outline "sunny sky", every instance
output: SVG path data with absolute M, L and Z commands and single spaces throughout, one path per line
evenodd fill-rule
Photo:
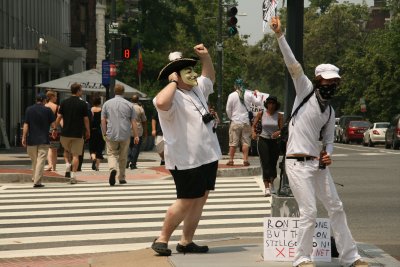
M 263 0 L 238 0 L 238 15 L 239 34 L 244 35 L 250 35 L 249 42 L 250 45 L 254 45 L 257 41 L 261 40 L 263 36 L 262 25 L 262 6 Z M 349 0 L 346 2 L 357 3 L 362 3 L 362 0 Z M 366 0 L 366 3 L 370 6 L 372 6 L 374 1 L 372 0 Z M 278 0 L 278 6 L 281 7 L 282 5 L 282 0 Z M 305 6 L 307 6 L 309 2 L 305 0 Z M 342 0 L 338 1 L 341 2 L 345 2 Z M 284 1 L 286 3 L 288 2 Z

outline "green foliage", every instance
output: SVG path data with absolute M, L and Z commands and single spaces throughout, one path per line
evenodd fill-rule
M 314 75 L 314 67 L 322 63 L 336 64 L 341 70 L 342 81 L 333 105 L 338 116 L 345 114 L 360 114 L 360 98 L 365 98 L 367 106 L 366 117 L 371 121 L 387 121 L 392 115 L 400 112 L 400 58 L 398 54 L 400 50 L 400 0 L 388 0 L 388 7 L 394 16 L 384 29 L 369 31 L 364 27 L 369 18 L 369 11 L 367 5 L 337 4 L 330 0 L 311 0 L 311 6 L 305 10 L 304 23 L 304 70 L 311 79 Z M 197 0 L 162 0 L 144 1 L 139 2 L 141 15 L 122 24 L 120 31 L 132 37 L 132 44 L 141 43 L 144 68 L 142 73 L 140 90 L 152 97 L 166 84 L 156 80 L 160 70 L 168 61 L 168 54 L 173 51 L 181 51 L 186 56 L 194 56 L 193 46 L 201 42 L 207 47 L 216 67 L 217 53 L 215 47 L 217 31 L 218 0 Z M 234 80 L 241 76 L 249 89 L 274 94 L 284 103 L 285 73 L 286 69 L 275 36 L 268 34 L 254 46 L 247 45 L 246 36 L 241 35 L 239 27 L 239 34 L 232 37 L 224 36 L 223 65 L 223 85 L 221 98 L 224 111 L 227 98 L 233 87 Z M 119 70 L 118 79 L 139 89 L 139 81 L 137 73 L 137 59 L 121 63 Z M 283 29 L 286 21 L 286 9 L 280 10 Z M 210 102 L 215 105 L 217 101 L 217 92 L 210 96 Z M 123 1 L 118 0 L 117 11 L 122 12 Z M 231 0 L 225 0 L 225 4 L 236 4 Z M 200 74 L 200 65 L 195 69 Z M 217 85 L 213 90 L 217 91 Z
M 321 13 L 325 13 L 328 8 L 331 4 L 332 3 L 337 1 L 333 0 L 310 0 L 310 7 L 317 8 L 319 8 L 321 12 Z

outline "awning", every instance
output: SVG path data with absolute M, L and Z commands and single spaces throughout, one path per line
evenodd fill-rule
M 64 77 L 36 85 L 34 87 L 43 88 L 50 88 L 56 91 L 63 92 L 70 92 L 70 86 L 76 82 L 81 84 L 84 93 L 87 94 L 93 92 L 100 92 L 105 96 L 106 90 L 102 83 L 102 76 L 100 71 L 96 69 L 92 69 L 83 72 Z M 124 96 L 131 96 L 135 93 L 139 93 L 141 98 L 145 98 L 147 95 L 136 89 L 120 81 L 116 80 L 116 84 L 121 84 L 125 87 L 125 92 Z

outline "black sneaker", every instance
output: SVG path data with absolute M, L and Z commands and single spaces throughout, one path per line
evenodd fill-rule
M 119 184 L 127 184 L 127 181 L 125 180 L 119 180 Z
M 109 177 L 109 182 L 110 186 L 114 186 L 116 182 L 116 179 L 115 179 L 117 171 L 116 170 L 112 170 Z
M 176 250 L 181 253 L 207 253 L 209 250 L 208 246 L 200 246 L 196 244 L 193 242 L 192 242 L 185 246 L 184 246 L 178 243 L 176 247 Z
M 170 256 L 172 252 L 168 247 L 168 243 L 156 242 L 157 239 L 155 239 L 152 244 L 151 248 L 161 256 Z
M 92 163 L 92 170 L 96 170 L 96 160 L 93 160 Z
M 165 161 L 163 160 L 161 160 L 160 165 L 161 166 L 165 165 Z
M 33 187 L 36 188 L 42 188 L 46 186 L 42 184 L 41 184 L 34 184 Z
M 133 170 L 133 169 L 137 169 L 137 166 L 135 164 L 131 163 L 130 165 L 130 169 Z

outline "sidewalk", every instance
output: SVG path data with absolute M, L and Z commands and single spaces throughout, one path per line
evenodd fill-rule
M 171 242 L 169 246 L 174 253 L 169 257 L 156 256 L 150 248 L 130 251 L 126 252 L 87 254 L 74 255 L 8 259 L 0 260 L 0 266 L 5 267 L 51 267 L 128 267 L 146 267 L 150 266 L 165 267 L 173 266 L 180 267 L 195 267 L 199 266 L 216 267 L 255 267 L 259 266 L 280 267 L 291 267 L 291 262 L 263 262 L 263 245 L 262 232 L 259 238 L 236 238 L 221 240 L 213 240 L 199 241 L 199 244 L 206 244 L 211 248 L 208 254 L 178 254 L 175 250 L 176 243 Z M 0 150 L 0 186 L 5 183 L 31 183 L 30 161 L 24 150 L 5 152 Z M 138 170 L 127 170 L 127 181 L 134 180 L 165 179 L 170 177 L 169 171 L 159 164 L 159 156 L 154 152 L 142 152 L 139 157 Z M 372 244 L 357 243 L 361 256 L 373 266 L 381 266 L 396 267 L 400 266 L 400 262 Z M 226 166 L 227 158 L 225 157 L 220 162 L 218 175 L 227 177 L 236 176 L 252 176 L 261 174 L 258 157 L 250 157 L 250 167 L 243 167 L 241 159 L 235 159 L 235 166 Z M 100 183 L 108 182 L 109 171 L 85 171 L 78 173 L 77 177 L 80 183 Z M 44 182 L 60 182 L 65 183 L 69 180 L 64 177 L 64 164 L 58 164 L 58 172 L 46 172 Z M 317 266 L 341 266 L 335 258 L 329 263 L 317 262 Z M 106 160 L 102 165 L 107 166 Z M 150 247 L 152 239 L 148 241 Z
M 173 254 L 169 257 L 156 256 L 154 252 L 149 248 L 128 252 L 115 253 L 106 255 L 96 255 L 79 264 L 73 265 L 60 265 L 60 267 L 86 267 L 90 261 L 93 267 L 148 267 L 152 266 L 157 267 L 226 267 L 257 267 L 261 266 L 278 267 L 292 267 L 291 262 L 279 262 L 263 261 L 263 253 L 262 238 L 239 238 L 227 240 L 213 241 L 207 243 L 211 250 L 205 254 L 180 254 L 175 252 L 175 244 L 170 244 L 170 248 L 173 250 Z M 400 266 L 400 262 L 385 253 L 385 252 L 374 246 L 358 242 L 357 246 L 362 257 L 372 266 L 377 266 L 396 267 Z M 341 266 L 337 258 L 333 258 L 331 262 L 316 262 L 317 267 L 334 267 Z

